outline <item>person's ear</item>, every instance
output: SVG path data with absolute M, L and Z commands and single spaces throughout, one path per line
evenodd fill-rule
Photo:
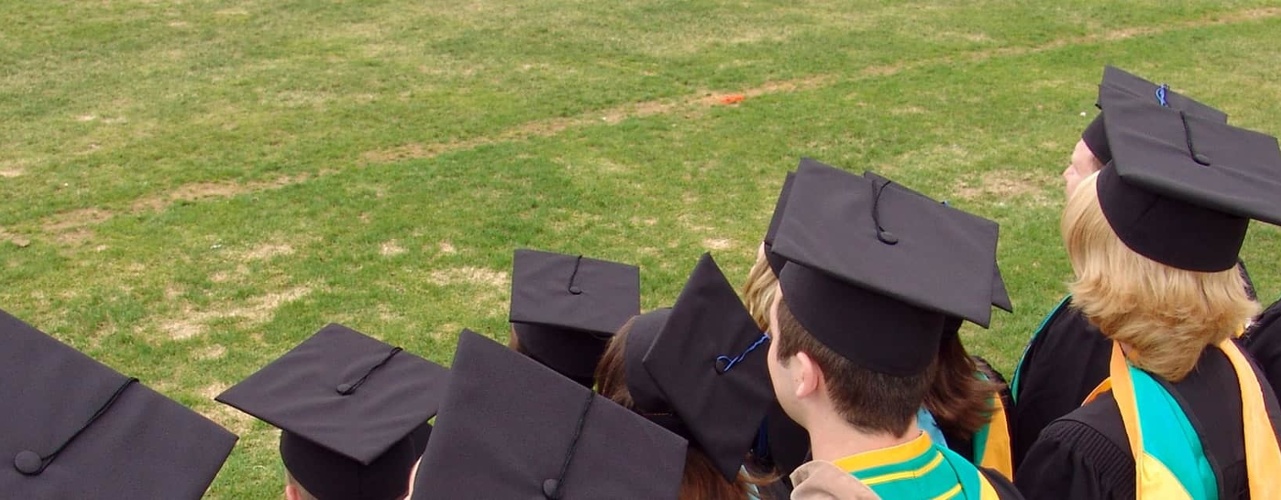
M 301 497 L 297 488 L 292 482 L 287 482 L 284 491 L 284 495 L 286 500 L 299 500 Z
M 794 358 L 794 361 L 797 365 L 792 372 L 795 384 L 795 398 L 802 399 L 814 395 L 822 388 L 823 373 L 815 361 L 805 352 L 798 352 Z

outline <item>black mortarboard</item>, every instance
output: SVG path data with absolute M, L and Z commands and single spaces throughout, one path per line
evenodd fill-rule
M 673 307 L 637 317 L 628 336 L 625 352 L 626 380 L 638 413 L 688 438 L 708 456 L 727 480 L 732 480 L 738 473 L 769 407 L 775 400 L 766 365 L 768 337 L 761 332 L 710 255 L 704 253 Z
M 927 369 L 935 357 L 946 317 L 962 318 L 986 327 L 990 322 L 998 227 L 996 223 L 902 190 L 815 162 L 799 167 L 789 203 L 773 249 L 789 261 L 779 279 L 787 305 L 799 322 L 823 344 L 867 369 L 895 376 L 914 375 Z
M 439 499 L 673 499 L 677 496 L 685 464 L 686 440 L 541 365 L 469 330 L 462 331 L 452 366 L 452 380 L 437 418 L 432 438 L 418 470 L 412 498 Z
M 273 362 L 215 398 L 281 429 L 280 451 L 286 468 L 302 487 L 319 499 L 397 499 L 407 491 L 410 471 L 425 446 L 420 441 L 431 432 L 423 426 L 435 414 L 448 381 L 448 369 L 341 325 L 331 323 Z
M 591 387 L 596 367 L 611 337 L 629 319 L 640 312 L 640 288 L 639 267 L 578 256 L 523 249 L 517 249 L 514 254 L 510 318 L 521 346 L 529 356 L 562 374 Z
M 1008 312 L 1013 312 L 1012 301 L 1003 280 L 999 266 L 999 263 L 994 263 L 993 268 L 994 274 L 992 278 L 992 305 Z M 885 177 L 870 171 L 864 171 L 864 177 L 878 184 L 888 184 L 888 188 L 893 189 L 897 189 L 924 197 L 934 202 L 938 201 L 921 193 L 896 183 Z M 945 202 L 939 202 L 939 203 L 948 204 Z
M 1228 116 L 1221 111 L 1170 90 L 1168 85 L 1159 85 L 1115 67 L 1106 65 L 1100 86 L 1122 91 L 1138 99 L 1184 111 L 1189 114 L 1216 121 L 1226 123 Z M 1082 134 L 1082 139 L 1100 162 L 1105 165 L 1110 162 L 1112 158 L 1102 114 L 1098 114 Z
M 763 238 L 764 254 L 770 267 L 776 276 L 780 273 L 783 266 L 787 261 L 783 258 L 774 254 L 772 250 L 773 241 L 785 210 L 792 183 L 794 178 L 794 172 L 788 172 L 778 195 L 773 213 L 765 237 Z M 807 159 L 802 159 L 803 163 Z
M 1152 260 L 1181 269 L 1203 272 L 1224 271 L 1235 266 L 1250 218 L 1281 225 L 1281 155 L 1276 138 L 1142 100 L 1118 89 L 1102 88 L 1100 98 L 1113 157 L 1112 167 L 1099 172 L 1097 182 L 1099 201 L 1110 226 L 1129 248 Z
M 0 455 L 7 464 L 0 467 L 0 497 L 26 499 L 107 499 L 136 498 L 201 499 L 231 451 L 238 438 L 214 422 L 126 376 L 98 362 L 0 310 L 0 406 L 7 413 L 0 434 Z

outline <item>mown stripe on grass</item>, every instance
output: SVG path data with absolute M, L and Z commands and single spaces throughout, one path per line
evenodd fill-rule
M 443 154 L 469 150 L 488 145 L 554 136 L 571 128 L 615 124 L 631 119 L 685 112 L 693 115 L 712 106 L 724 104 L 723 98 L 737 94 L 746 98 L 818 90 L 842 80 L 838 76 L 828 74 L 774 82 L 736 92 L 704 92 L 680 99 L 666 99 L 633 103 L 606 109 L 587 112 L 574 117 L 544 119 L 526 123 L 496 135 L 432 144 L 410 143 L 395 147 L 363 153 L 362 158 L 366 164 L 385 164 L 435 157 Z M 1064 38 L 1036 46 L 995 48 L 915 61 L 867 67 L 861 70 L 855 81 L 892 76 L 905 70 L 959 63 L 976 63 L 999 57 L 1015 57 L 1045 52 L 1072 46 L 1121 41 L 1142 36 L 1156 36 L 1167 32 L 1256 21 L 1262 19 L 1281 17 L 1281 7 L 1268 7 L 1218 14 L 1184 22 L 1152 26 L 1138 26 L 1078 37 Z
M 1116 42 L 1139 37 L 1151 37 L 1170 32 L 1253 22 L 1281 17 L 1281 7 L 1264 7 L 1209 15 L 1198 19 L 1161 25 L 1128 27 L 1084 36 L 1063 38 L 1033 46 L 990 48 L 933 58 L 866 67 L 852 77 L 827 74 L 771 82 L 733 92 L 704 91 L 682 98 L 637 102 L 584 113 L 571 117 L 559 117 L 530 121 L 494 135 L 437 143 L 409 143 L 390 148 L 359 153 L 359 162 L 365 165 L 386 165 L 472 150 L 483 146 L 556 136 L 570 129 L 616 124 L 633 119 L 682 113 L 694 119 L 713 106 L 726 105 L 726 96 L 740 95 L 746 98 L 811 91 L 825 88 L 842 81 L 863 81 L 894 76 L 904 71 L 963 63 L 977 63 L 997 58 L 1026 56 L 1074 46 Z M 182 185 L 172 190 L 140 198 L 133 203 L 128 213 L 136 215 L 163 211 L 175 203 L 225 198 L 286 187 L 333 174 L 337 171 L 330 169 L 261 181 L 239 182 L 235 181 L 203 182 Z M 56 213 L 41 220 L 40 225 L 45 234 L 61 245 L 78 246 L 93 238 L 91 227 L 108 221 L 118 213 L 108 210 L 89 208 Z M 0 232 L 0 240 L 28 243 L 30 238 L 14 232 Z

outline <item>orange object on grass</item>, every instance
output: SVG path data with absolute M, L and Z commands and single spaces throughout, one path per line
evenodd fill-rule
M 737 104 L 741 102 L 745 99 L 745 95 L 741 94 L 730 94 L 721 97 L 720 100 L 721 103 L 727 105 Z

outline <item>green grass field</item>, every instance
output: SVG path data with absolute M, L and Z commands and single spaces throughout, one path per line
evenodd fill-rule
M 214 395 L 279 355 L 327 322 L 343 323 L 447 364 L 459 329 L 466 326 L 505 340 L 511 249 L 533 247 L 639 263 L 646 309 L 672 303 L 701 251 L 711 250 L 736 283 L 745 276 L 785 172 L 805 155 L 858 172 L 868 168 L 1003 224 L 1000 259 L 1017 313 L 996 315 L 991 331 L 967 330 L 970 348 L 1009 371 L 1032 329 L 1062 294 L 1069 271 L 1058 237 L 1062 169 L 1081 129 L 1092 116 L 1096 85 L 1104 63 L 1126 68 L 1227 110 L 1234 124 L 1281 134 L 1281 1 L 811 1 L 377 0 L 316 2 L 105 0 L 0 3 L 0 307 L 216 420 L 243 437 L 209 494 L 210 498 L 274 498 L 283 484 L 274 428 L 212 402 Z M 1281 230 L 1257 224 L 1243 253 L 1264 298 L 1281 295 Z M 739 105 L 721 104 L 728 93 L 747 96 Z

